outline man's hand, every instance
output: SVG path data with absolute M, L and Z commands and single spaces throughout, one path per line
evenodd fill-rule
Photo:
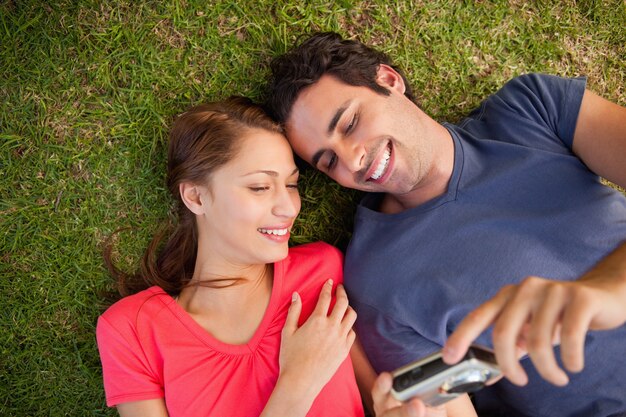
M 383 371 L 377 378 L 372 391 L 372 395 L 374 403 L 374 409 L 376 417 L 446 417 L 447 413 L 445 407 L 430 408 L 425 406 L 423 402 L 416 398 L 404 403 L 398 401 L 391 395 L 392 381 L 392 375 Z
M 584 344 L 587 331 L 613 329 L 626 323 L 626 244 L 624 244 L 576 282 L 559 282 L 536 277 L 529 277 L 519 284 L 505 287 L 497 295 L 474 310 L 462 321 L 444 346 L 443 357 L 447 363 L 456 363 L 462 358 L 471 343 L 488 327 L 493 324 L 493 343 L 497 361 L 505 377 L 518 385 L 526 385 L 528 378 L 518 361 L 519 349 L 527 351 L 540 376 L 556 385 L 568 384 L 568 376 L 557 364 L 554 354 L 553 343 L 561 343 L 561 359 L 566 370 L 579 373 L 584 367 Z

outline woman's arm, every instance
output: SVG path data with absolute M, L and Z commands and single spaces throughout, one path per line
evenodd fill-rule
M 124 403 L 117 405 L 117 409 L 120 417 L 168 417 L 168 413 L 163 398 L 146 400 Z

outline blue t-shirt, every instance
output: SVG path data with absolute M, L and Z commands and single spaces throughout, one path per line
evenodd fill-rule
M 376 211 L 382 198 L 380 194 L 368 194 L 358 207 L 353 237 L 347 250 L 345 280 L 351 302 L 358 314 L 357 332 L 376 371 L 391 370 L 440 349 L 447 338 L 467 313 L 492 296 L 506 284 L 517 283 L 531 275 L 560 280 L 575 280 L 626 239 L 626 198 L 619 192 L 605 185 L 572 152 L 573 135 L 585 86 L 585 79 L 567 79 L 546 75 L 530 74 L 513 79 L 458 125 L 444 124 L 452 136 L 455 148 L 453 173 L 446 193 L 417 207 L 395 214 L 384 214 Z M 529 376 L 528 386 L 518 387 L 505 380 L 477 393 L 475 400 L 479 413 L 512 416 L 605 416 L 626 411 L 626 325 L 617 330 L 589 333 L 586 344 L 584 372 L 570 376 L 570 384 L 564 388 L 555 387 L 539 377 L 528 358 L 521 361 Z M 478 339 L 478 343 L 491 346 L 491 334 L 488 330 Z

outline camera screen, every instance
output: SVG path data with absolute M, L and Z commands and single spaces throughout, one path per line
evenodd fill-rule
M 465 359 L 469 359 L 474 358 L 485 362 L 492 363 L 496 363 L 495 355 L 492 352 L 482 349 L 475 348 L 471 346 L 466 355 Z
M 399 392 L 409 387 L 422 380 L 451 367 L 445 363 L 439 358 L 431 362 L 413 368 L 404 373 L 398 375 L 394 378 L 393 385 L 394 390 Z

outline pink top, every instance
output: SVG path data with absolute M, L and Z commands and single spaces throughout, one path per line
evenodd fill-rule
M 300 320 L 304 322 L 315 306 L 323 283 L 332 277 L 336 285 L 342 281 L 342 253 L 332 246 L 320 242 L 291 248 L 287 258 L 275 264 L 273 286 L 269 304 L 260 325 L 248 343 L 240 345 L 230 345 L 215 339 L 166 293 L 160 287 L 153 287 L 118 301 L 99 318 L 97 328 L 98 345 L 102 362 L 107 405 L 112 406 L 126 402 L 164 398 L 170 417 L 183 416 L 255 416 L 260 414 L 274 388 L 278 375 L 278 360 L 281 334 L 293 292 L 298 291 L 304 304 Z M 349 356 L 314 402 L 307 416 L 360 416 L 364 414 Z

